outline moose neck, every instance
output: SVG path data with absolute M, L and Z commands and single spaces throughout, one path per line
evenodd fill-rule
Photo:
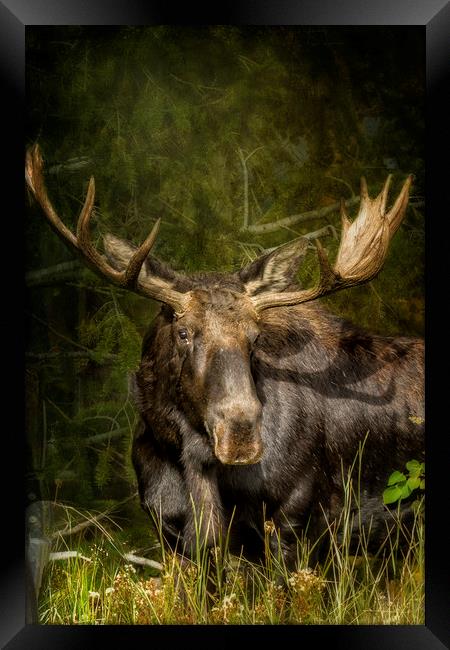
M 423 352 L 423 346 L 420 339 L 404 337 L 387 337 L 371 334 L 334 315 L 316 303 L 290 308 L 286 307 L 267 310 L 264 316 L 264 322 L 254 355 L 254 372 L 260 380 L 271 380 L 295 384 L 298 397 L 306 391 L 319 399 L 318 404 L 323 398 L 342 399 L 351 399 L 360 404 L 385 405 L 392 402 L 395 392 L 404 389 L 396 385 L 396 377 L 399 371 L 406 372 L 412 377 L 420 374 Z M 420 388 L 409 385 L 409 392 Z

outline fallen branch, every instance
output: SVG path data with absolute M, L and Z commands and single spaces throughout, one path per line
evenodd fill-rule
M 42 269 L 30 271 L 25 275 L 25 280 L 28 287 L 49 286 L 56 284 L 59 282 L 63 282 L 69 278 L 76 277 L 79 273 L 82 267 L 79 261 L 70 261 L 68 262 L 64 262 Z
M 246 164 L 246 160 L 241 149 L 238 147 L 238 154 L 240 158 L 243 169 L 244 181 L 244 207 L 243 224 L 243 228 L 245 231 L 248 227 L 248 216 L 249 212 L 248 203 L 248 172 Z
M 84 440 L 85 444 L 89 444 L 120 437 L 130 433 L 130 427 L 123 427 L 121 428 L 117 428 L 105 433 L 96 434 L 89 437 Z
M 96 524 L 102 519 L 106 517 L 110 514 L 111 510 L 100 514 L 84 521 L 72 527 L 67 525 L 63 530 L 56 531 L 51 534 L 51 538 L 54 538 L 70 536 L 83 530 L 86 528 Z
M 84 560 L 88 562 L 92 562 L 92 560 L 76 551 L 65 551 L 61 552 L 51 552 L 48 557 L 49 561 L 62 560 L 73 558 L 79 558 Z
M 79 171 L 78 170 L 92 163 L 92 160 L 86 156 L 81 156 L 68 159 L 66 162 L 62 163 L 56 164 L 50 167 L 48 171 L 49 174 L 58 174 L 62 171 L 69 172 Z
M 302 238 L 306 239 L 310 241 L 326 235 L 333 234 L 336 238 L 336 230 L 331 224 L 327 224 L 327 225 L 318 230 L 310 232 L 300 236 Z
M 131 553 L 123 554 L 124 559 L 129 562 L 143 566 L 148 566 L 155 569 L 159 570 L 163 570 L 163 565 L 157 561 L 138 556 Z
M 341 202 L 338 202 L 326 207 L 287 217 L 274 222 L 252 225 L 245 228 L 241 228 L 241 231 L 245 231 L 257 234 L 275 231 L 305 221 L 322 218 L 340 209 Z M 355 197 L 347 200 L 344 203 L 347 208 L 360 203 L 360 196 Z
M 64 358 L 87 359 L 91 359 L 95 361 L 95 353 L 90 351 L 77 351 L 59 350 L 61 351 L 37 352 L 26 352 L 26 358 L 38 360 L 51 360 L 59 357 Z M 115 360 L 118 356 L 114 354 L 105 354 L 102 359 L 102 362 Z
M 243 150 L 239 147 L 237 150 L 242 166 L 243 170 L 244 180 L 244 206 L 243 225 L 241 230 L 245 230 L 249 229 L 248 225 L 249 217 L 249 202 L 248 198 L 249 188 L 247 161 L 259 150 L 263 148 L 263 146 L 259 146 L 251 152 L 251 153 L 244 157 Z
M 51 538 L 55 538 L 69 536 L 81 531 L 90 526 L 98 523 L 102 519 L 107 517 L 119 506 L 137 497 L 137 491 L 120 502 L 109 508 L 105 511 L 86 520 L 72 527 L 69 525 L 63 529 L 56 531 L 51 534 Z M 55 504 L 62 507 L 67 509 L 67 507 L 62 504 Z M 69 507 L 69 509 L 77 511 L 74 508 Z

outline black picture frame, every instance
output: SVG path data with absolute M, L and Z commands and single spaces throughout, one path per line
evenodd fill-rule
M 287 633 L 297 644 L 331 645 L 335 648 L 399 648 L 435 650 L 450 646 L 449 554 L 445 526 L 447 512 L 446 467 L 449 458 L 445 390 L 445 359 L 446 330 L 440 283 L 448 277 L 443 231 L 446 206 L 444 199 L 446 159 L 438 153 L 448 151 L 448 104 L 450 5 L 446 0 L 340 0 L 259 0 L 243 0 L 196 8 L 191 2 L 178 6 L 169 1 L 117 0 L 0 0 L 0 59 L 4 116 L 3 163 L 7 162 L 3 173 L 4 187 L 10 202 L 2 223 L 4 242 L 17 242 L 16 246 L 6 246 L 3 250 L 5 257 L 11 247 L 11 259 L 4 263 L 10 271 L 3 288 L 2 338 L 8 373 L 3 392 L 4 404 L 3 469 L 11 468 L 4 491 L 4 569 L 2 573 L 1 645 L 11 650 L 18 648 L 86 648 L 108 643 L 107 637 L 116 644 L 136 645 L 150 642 L 155 648 L 179 640 L 188 646 L 205 638 L 214 643 L 253 642 L 263 641 L 271 644 Z M 25 27 L 29 25 L 75 25 L 168 24 L 179 24 L 422 25 L 426 33 L 427 57 L 427 132 L 426 153 L 427 187 L 426 264 L 427 412 L 427 517 L 426 564 L 426 621 L 424 626 L 233 626 L 217 628 L 213 626 L 115 627 L 25 625 L 24 508 L 23 366 L 25 333 L 21 324 L 22 277 L 18 269 L 24 268 L 21 250 L 23 203 L 23 137 L 25 46 Z M 7 424 L 6 413 L 12 417 Z

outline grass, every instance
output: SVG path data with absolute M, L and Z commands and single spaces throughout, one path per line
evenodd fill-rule
M 279 534 L 270 520 L 265 523 L 266 558 L 259 564 L 253 564 L 241 556 L 232 556 L 227 549 L 227 540 L 214 551 L 206 549 L 198 542 L 195 560 L 189 561 L 153 542 L 153 548 L 140 549 L 140 553 L 158 552 L 161 570 L 133 565 L 124 560 L 124 555 L 134 550 L 128 537 L 111 521 L 82 530 L 77 536 L 57 539 L 54 550 L 76 550 L 83 556 L 50 562 L 45 569 L 39 602 L 40 622 L 44 624 L 354 624 L 424 624 L 424 529 L 423 500 L 419 501 L 407 551 L 401 551 L 398 541 L 403 531 L 398 511 L 392 513 L 393 528 L 386 530 L 386 539 L 376 557 L 368 552 L 370 532 L 360 534 L 356 550 L 350 544 L 352 526 L 360 515 L 357 505 L 360 494 L 354 491 L 349 474 L 344 482 L 345 503 L 337 526 L 330 522 L 324 534 L 329 546 L 327 557 L 321 564 L 310 568 L 312 547 L 305 539 L 298 539 L 298 566 L 295 572 L 287 571 L 280 552 L 270 552 L 269 539 Z M 215 583 L 215 593 L 211 595 L 207 569 L 214 555 L 212 579 Z

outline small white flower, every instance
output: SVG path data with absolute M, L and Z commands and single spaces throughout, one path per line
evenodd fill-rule
M 98 599 L 100 598 L 100 594 L 97 592 L 93 591 L 89 591 L 88 594 L 90 599 Z

